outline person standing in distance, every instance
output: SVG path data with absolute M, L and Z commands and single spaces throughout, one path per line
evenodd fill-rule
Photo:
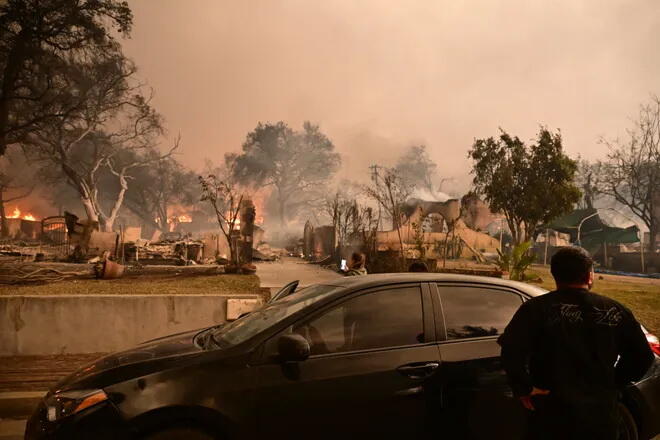
M 344 272 L 344 275 L 349 276 L 358 276 L 367 275 L 366 263 L 366 259 L 365 254 L 358 252 L 354 252 L 351 256 L 350 261 L 348 265 L 347 271 Z
M 594 280 L 593 261 L 584 249 L 577 247 L 561 248 L 551 259 L 551 271 L 557 286 L 555 291 L 531 299 L 521 306 L 498 340 L 502 350 L 502 362 L 514 394 L 530 412 L 529 439 L 617 439 L 619 420 L 617 405 L 619 391 L 627 384 L 641 379 L 650 367 L 654 357 L 639 323 L 628 309 L 615 300 L 590 292 Z

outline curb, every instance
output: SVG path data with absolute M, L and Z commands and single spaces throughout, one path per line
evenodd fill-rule
M 46 391 L 29 391 L 25 392 L 0 392 L 0 418 L 17 418 L 30 416 L 41 400 L 46 393 Z

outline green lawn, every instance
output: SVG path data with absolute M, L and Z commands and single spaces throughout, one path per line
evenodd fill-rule
M 656 334 L 660 333 L 660 280 L 597 274 L 593 289 L 594 292 L 608 296 L 620 302 L 631 309 L 639 321 L 652 332 Z M 548 268 L 541 266 L 534 266 L 532 271 L 540 276 L 544 282 L 535 284 L 551 290 L 555 287 L 554 282 Z
M 155 294 L 241 294 L 257 293 L 259 289 L 259 278 L 254 275 L 240 275 L 224 274 L 222 275 L 179 276 L 152 276 L 132 277 L 113 280 L 100 280 L 92 279 L 70 280 L 39 285 L 0 285 L 0 295 L 78 295 L 95 294 L 99 295 L 118 294 L 148 295 Z

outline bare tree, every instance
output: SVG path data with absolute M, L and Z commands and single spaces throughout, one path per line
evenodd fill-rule
M 158 160 L 151 166 L 142 168 L 141 172 L 135 175 L 126 193 L 125 206 L 144 221 L 161 231 L 169 230 L 168 217 L 172 206 L 176 204 L 189 206 L 199 199 L 199 185 L 196 173 L 186 169 L 177 161 L 173 157 Z M 160 153 L 154 152 L 148 155 L 155 159 L 160 159 Z
M 609 196 L 629 209 L 644 222 L 649 229 L 651 238 L 648 244 L 650 250 L 654 252 L 656 239 L 660 229 L 659 221 L 656 214 L 659 208 L 655 206 L 658 201 L 657 193 L 660 192 L 660 97 L 653 95 L 649 102 L 641 105 L 639 115 L 633 127 L 629 129 L 625 140 L 616 139 L 612 141 L 602 138 L 601 142 L 609 148 L 608 160 L 598 163 L 600 181 L 598 187 L 600 193 Z
M 360 235 L 363 246 L 363 250 L 370 256 L 374 255 L 376 251 L 376 238 L 378 227 L 380 223 L 380 219 L 376 212 L 372 207 L 361 204 L 358 204 L 355 214 L 357 219 L 353 222 L 356 226 L 356 233 Z
M 351 236 L 361 231 L 362 224 L 361 208 L 357 201 L 356 197 L 352 197 L 342 191 L 337 190 L 332 198 L 326 199 L 325 204 L 325 210 L 327 215 L 331 218 L 335 233 L 339 253 L 341 254 L 343 249 L 347 244 Z
M 227 241 L 230 251 L 230 261 L 235 264 L 240 264 L 236 240 L 234 240 L 234 233 L 237 229 L 237 225 L 240 214 L 241 204 L 243 200 L 243 195 L 234 181 L 232 177 L 233 171 L 230 167 L 229 172 L 224 176 L 218 176 L 214 174 L 210 174 L 205 177 L 199 175 L 199 181 L 201 186 L 202 192 L 201 200 L 209 203 L 215 213 L 219 226 Z
M 325 204 L 325 210 L 327 215 L 331 218 L 336 240 L 337 250 L 340 256 L 348 234 L 349 223 L 352 216 L 351 212 L 353 208 L 353 203 L 346 199 L 345 195 L 338 191 L 330 198 L 326 199 Z
M 37 128 L 29 138 L 28 152 L 45 166 L 55 165 L 78 194 L 89 221 L 98 223 L 101 230 L 111 231 L 118 215 L 133 171 L 169 156 L 179 146 L 179 138 L 167 153 L 154 155 L 158 137 L 163 134 L 161 116 L 150 106 L 150 97 L 145 97 L 143 84 L 134 82 L 135 66 L 122 56 L 100 56 L 83 63 L 78 61 L 70 65 L 70 77 L 72 81 L 71 100 L 79 103 L 74 109 L 56 123 L 37 124 Z M 103 208 L 99 179 L 104 169 L 115 177 L 118 190 L 109 207 Z
M 599 176 L 599 167 L 597 163 L 591 163 L 583 159 L 578 159 L 578 169 L 576 177 L 576 182 L 582 193 L 582 199 L 580 205 L 584 208 L 594 209 L 594 203 L 599 194 L 600 179 Z
M 401 229 L 402 223 L 405 216 L 404 211 L 404 204 L 412 192 L 413 187 L 406 182 L 398 173 L 396 169 L 388 168 L 384 168 L 382 174 L 373 175 L 372 184 L 364 188 L 366 194 L 380 205 L 385 213 L 392 221 L 393 227 L 397 232 L 400 248 L 401 268 L 406 267 L 406 260 Z
M 379 220 L 373 208 L 360 202 L 358 195 L 345 190 L 337 190 L 332 197 L 326 199 L 325 204 L 325 214 L 329 216 L 334 227 L 338 250 L 340 256 L 345 247 L 360 243 L 363 251 L 371 255 L 375 249 L 375 243 L 376 233 L 378 229 Z M 343 184 L 350 186 L 350 181 Z

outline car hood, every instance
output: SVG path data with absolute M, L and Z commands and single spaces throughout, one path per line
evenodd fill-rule
M 61 381 L 53 388 L 52 392 L 57 392 L 65 390 L 90 387 L 101 388 L 107 384 L 146 374 L 150 372 L 166 368 L 170 364 L 184 358 L 205 352 L 202 348 L 194 343 L 194 336 L 206 329 L 199 329 L 150 340 L 130 349 L 113 353 L 98 359 L 91 363 L 82 367 Z

